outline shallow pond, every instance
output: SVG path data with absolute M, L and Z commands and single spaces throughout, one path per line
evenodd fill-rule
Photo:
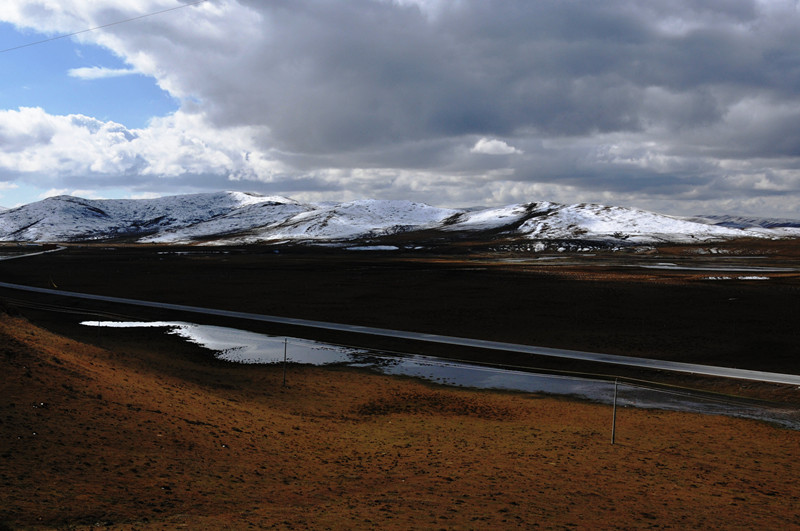
M 144 322 L 83 321 L 85 326 L 120 328 L 163 328 L 167 334 L 174 334 L 214 352 L 219 359 L 240 363 L 255 364 L 296 363 L 318 365 L 341 365 L 369 368 L 385 374 L 412 376 L 446 385 L 567 395 L 609 404 L 614 401 L 615 385 L 614 381 L 537 373 L 515 369 L 489 366 L 421 355 L 390 353 L 367 349 L 337 345 L 299 338 L 266 335 L 232 328 L 168 321 Z M 770 421 L 794 429 L 800 429 L 800 411 L 793 409 L 761 406 L 744 401 L 703 396 L 681 391 L 658 389 L 620 382 L 617 387 L 617 405 L 623 407 L 652 408 L 726 415 Z

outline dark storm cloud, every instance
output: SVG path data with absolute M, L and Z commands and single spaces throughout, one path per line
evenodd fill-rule
M 795 102 L 800 84 L 800 25 L 766 13 L 754 2 L 565 2 L 463 1 L 445 5 L 433 16 L 415 6 L 363 0 L 351 2 L 247 2 L 262 17 L 261 34 L 248 36 L 254 49 L 238 51 L 245 58 L 230 57 L 213 79 L 203 79 L 192 90 L 209 102 L 219 124 L 268 124 L 276 148 L 307 154 L 354 152 L 388 144 L 467 135 L 509 136 L 522 133 L 550 136 L 580 136 L 606 132 L 636 132 L 660 125 L 672 131 L 719 122 L 731 105 L 754 95 Z M 659 98 L 668 98 L 677 111 L 661 109 Z M 245 60 L 250 71 L 241 70 Z

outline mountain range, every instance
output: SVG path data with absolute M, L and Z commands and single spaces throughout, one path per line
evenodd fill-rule
M 463 240 L 528 242 L 540 246 L 550 245 L 554 242 L 580 242 L 609 247 L 671 242 L 684 243 L 746 238 L 800 238 L 800 221 L 790 220 L 744 218 L 723 215 L 687 217 L 669 216 L 632 208 L 586 204 L 567 205 L 549 202 L 530 202 L 494 208 L 446 209 L 408 201 L 382 200 L 361 200 L 339 203 L 308 203 L 284 197 L 237 192 L 218 192 L 133 200 L 94 200 L 68 196 L 57 196 L 0 212 L 0 241 L 29 242 L 87 242 L 118 241 L 175 244 L 227 244 L 290 243 L 353 246 L 411 246 Z

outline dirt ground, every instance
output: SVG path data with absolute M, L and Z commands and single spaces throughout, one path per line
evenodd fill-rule
M 347 529 L 667 528 L 800 529 L 799 433 L 759 422 L 720 417 L 624 408 L 617 412 L 617 444 L 610 444 L 611 407 L 534 395 L 451 389 L 357 371 L 291 366 L 285 388 L 280 367 L 234 365 L 220 362 L 199 349 L 156 331 L 125 332 L 96 340 L 102 348 L 54 334 L 18 316 L 0 315 L 0 528 L 235 529 Z

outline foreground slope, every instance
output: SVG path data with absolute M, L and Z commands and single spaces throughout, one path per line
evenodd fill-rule
M 291 367 L 286 388 L 281 386 L 280 368 L 227 365 L 205 356 L 195 347 L 142 331 L 114 340 L 76 329 L 75 336 L 92 337 L 98 347 L 50 333 L 19 318 L 0 314 L 0 367 L 4 373 L 0 411 L 2 447 L 0 458 L 0 528 L 57 528 L 100 525 L 113 528 L 225 527 L 338 528 L 529 528 L 535 526 L 629 527 L 656 526 L 789 529 L 800 524 L 800 494 L 795 479 L 800 471 L 795 455 L 800 432 L 779 429 L 759 422 L 685 414 L 626 409 L 618 412 L 617 445 L 608 444 L 610 407 L 525 395 L 474 392 L 426 386 L 416 382 L 355 372 Z
M 413 245 L 415 241 L 434 238 L 443 241 L 465 238 L 479 238 L 485 240 L 513 238 L 540 241 L 571 240 L 605 242 L 622 245 L 662 242 L 692 242 L 741 238 L 776 238 L 800 236 L 800 223 L 784 222 L 767 223 L 732 221 L 730 217 L 680 218 L 629 208 L 587 204 L 567 205 L 545 202 L 536 202 L 482 209 L 445 209 L 408 201 L 362 200 L 343 203 L 303 203 L 288 198 L 235 192 L 220 192 L 137 200 L 90 200 L 67 196 L 58 196 L 0 213 L 0 241 L 71 242 L 124 240 L 151 243 L 193 243 L 242 244 L 284 241 L 345 244 L 359 241 L 377 243 L 403 233 L 407 244 Z

